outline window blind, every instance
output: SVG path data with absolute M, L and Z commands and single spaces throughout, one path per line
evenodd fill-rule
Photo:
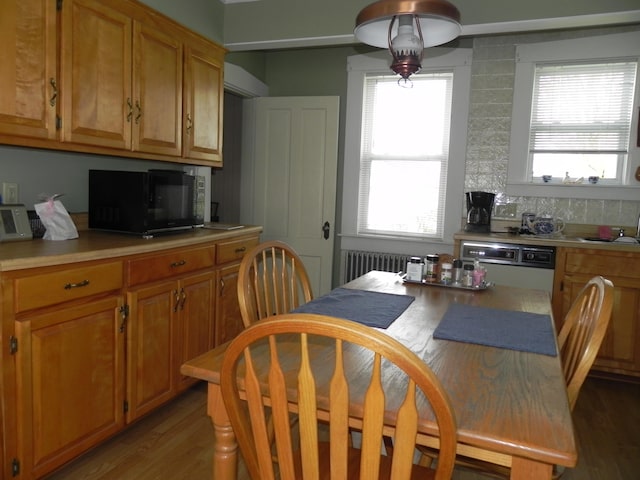
M 621 61 L 617 62 L 559 65 L 536 65 L 535 74 L 529 150 L 531 154 L 544 153 L 560 153 L 565 152 L 595 154 L 627 154 L 628 148 L 637 62 Z
M 442 238 L 443 234 L 451 115 L 453 71 L 422 73 L 412 79 L 413 88 L 403 88 L 398 85 L 397 77 L 388 75 L 365 75 L 362 133 L 358 223 L 358 232 L 366 234 L 391 235 Z

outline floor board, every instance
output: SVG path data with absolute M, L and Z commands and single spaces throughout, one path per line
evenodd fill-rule
M 206 387 L 198 385 L 164 407 L 148 416 L 125 431 L 48 477 L 48 480 L 207 480 L 211 478 L 213 428 L 206 414 Z M 631 480 L 637 478 L 640 470 L 640 384 L 617 382 L 589 377 L 583 387 L 574 412 L 574 419 L 578 438 L 579 460 L 576 468 L 565 472 L 563 480 Z M 456 470 L 453 480 L 474 480 L 484 478 L 472 472 Z M 248 480 L 243 464 L 239 468 L 239 480 Z

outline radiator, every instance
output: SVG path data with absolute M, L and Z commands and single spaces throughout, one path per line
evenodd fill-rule
M 342 284 L 350 281 L 372 270 L 394 272 L 405 271 L 407 263 L 412 255 L 350 250 L 343 250 L 341 254 L 342 256 Z

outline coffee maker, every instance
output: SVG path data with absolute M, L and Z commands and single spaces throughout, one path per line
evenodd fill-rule
M 467 218 L 466 225 L 464 229 L 466 232 L 483 233 L 490 233 L 490 228 L 491 214 L 495 198 L 495 194 L 488 192 L 473 191 L 475 192 L 466 192 Z

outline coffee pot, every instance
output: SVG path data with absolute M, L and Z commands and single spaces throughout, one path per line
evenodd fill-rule
M 528 228 L 533 233 L 537 235 L 552 235 L 561 233 L 563 230 L 565 225 L 563 220 L 549 215 L 542 215 L 534 218 L 533 220 L 527 219 Z
M 467 218 L 466 220 L 465 231 L 469 232 L 484 233 L 490 233 L 491 215 L 495 197 L 495 193 L 475 191 L 473 192 L 466 192 Z

